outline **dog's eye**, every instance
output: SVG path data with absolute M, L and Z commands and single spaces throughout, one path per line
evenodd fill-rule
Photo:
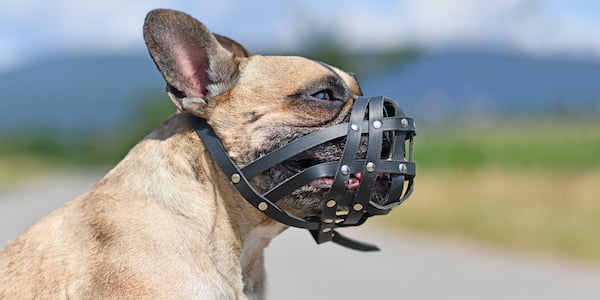
M 313 97 L 322 100 L 334 100 L 335 98 L 332 91 L 328 89 L 324 90 L 322 90 L 318 92 L 311 95 Z

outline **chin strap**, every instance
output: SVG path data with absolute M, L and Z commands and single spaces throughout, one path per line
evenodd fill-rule
M 331 241 L 337 244 L 354 250 L 366 252 L 380 251 L 380 248 L 375 245 L 370 244 L 354 240 L 345 236 L 341 234 L 335 230 L 333 230 Z M 309 230 L 314 239 L 318 242 L 319 236 L 319 230 Z
M 302 219 L 292 216 L 278 208 L 273 202 L 261 195 L 251 187 L 244 174 L 234 163 L 226 153 L 221 143 L 208 123 L 203 119 L 189 115 L 190 122 L 197 133 L 205 145 L 206 149 L 210 152 L 212 157 L 217 163 L 226 175 L 232 179 L 232 182 L 236 188 L 249 203 L 273 219 L 284 224 L 295 227 L 308 229 L 317 242 L 319 244 L 325 241 L 319 241 L 319 223 Z M 339 245 L 355 250 L 368 252 L 381 250 L 377 246 L 361 242 L 348 238 L 333 230 L 331 241 Z

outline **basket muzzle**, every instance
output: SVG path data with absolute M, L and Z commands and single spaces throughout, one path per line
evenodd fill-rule
M 212 129 L 205 120 L 191 116 L 192 124 L 214 159 L 242 196 L 252 205 L 273 219 L 290 226 L 309 229 L 318 244 L 331 241 L 356 250 L 368 251 L 379 250 L 375 246 L 352 240 L 341 235 L 335 229 L 340 227 L 357 226 L 362 224 L 370 217 L 376 215 L 385 215 L 408 198 L 413 189 L 413 182 L 416 172 L 412 159 L 413 139 L 416 133 L 414 120 L 410 117 L 389 97 L 360 97 L 355 99 L 347 122 L 334 125 L 303 136 L 253 161 L 240 169 L 230 158 Z M 276 166 L 315 148 L 340 139 L 344 140 L 342 153 L 339 160 L 322 162 L 300 170 L 264 193 L 260 192 L 249 182 L 252 178 Z M 304 218 L 298 217 L 277 206 L 278 200 L 290 195 L 296 190 L 316 180 L 327 182 L 332 186 L 321 201 L 321 215 Z

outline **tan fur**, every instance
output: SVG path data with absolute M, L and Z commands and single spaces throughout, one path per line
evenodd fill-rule
M 338 122 L 348 113 L 351 102 L 334 111 L 289 100 L 287 96 L 302 90 L 308 82 L 332 74 L 325 68 L 313 61 L 298 57 L 251 56 L 230 58 L 237 65 L 235 81 L 226 91 L 203 98 L 206 102 L 195 109 L 185 108 L 181 99 L 173 98 L 183 112 L 174 115 L 143 140 L 89 192 L 75 199 L 34 225 L 0 252 L 0 299 L 98 299 L 102 298 L 135 299 L 263 299 L 264 292 L 263 250 L 274 236 L 287 227 L 268 218 L 242 198 L 212 159 L 190 125 L 187 112 L 206 118 L 216 131 L 232 158 L 242 165 L 252 160 L 247 149 L 260 149 L 270 140 L 269 132 L 276 128 L 316 128 Z M 352 77 L 335 69 L 356 96 L 360 93 L 358 85 Z

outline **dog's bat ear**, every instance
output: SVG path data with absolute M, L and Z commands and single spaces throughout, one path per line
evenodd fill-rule
M 228 51 L 204 25 L 192 17 L 184 13 L 171 10 L 159 9 L 149 12 L 145 20 L 144 29 L 144 38 L 148 49 L 151 56 L 167 84 L 167 93 L 180 111 L 186 111 L 202 117 L 205 113 L 205 108 L 209 99 L 218 95 L 228 90 L 235 85 L 239 72 L 238 46 L 231 48 L 236 50 Z M 228 39 L 224 43 L 234 46 L 238 44 Z M 248 54 L 244 49 L 241 53 Z
M 239 57 L 248 57 L 251 55 L 250 54 L 242 45 L 235 41 L 227 37 L 217 34 L 213 33 L 213 34 L 217 40 L 221 45 L 222 46 L 231 52 L 235 55 Z

